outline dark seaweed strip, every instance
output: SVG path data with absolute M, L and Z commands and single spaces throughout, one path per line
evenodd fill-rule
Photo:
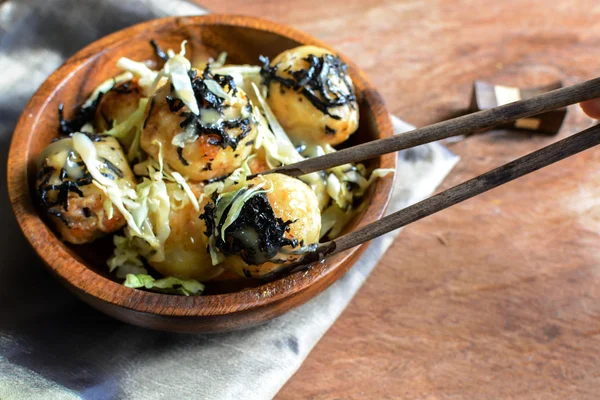
M 184 105 L 183 101 L 182 101 L 178 98 L 174 98 L 171 96 L 166 96 L 166 100 L 168 105 L 171 112 L 175 113 L 179 112 Z
M 216 191 L 211 194 L 211 201 L 206 204 L 204 208 L 204 213 L 199 216 L 200 219 L 204 220 L 206 224 L 206 229 L 205 234 L 208 238 L 211 236 L 216 227 L 215 223 L 216 217 L 216 209 L 215 204 L 219 195 Z M 208 251 L 208 245 L 207 248 Z
M 123 172 L 110 161 L 109 160 L 105 158 L 101 158 L 102 161 L 109 170 L 110 170 L 120 178 L 123 178 L 124 176 Z
M 325 128 L 325 133 L 329 135 L 333 135 L 337 132 L 336 129 L 330 128 L 330 127 L 326 125 Z
M 152 47 L 156 55 L 161 59 L 166 62 L 169 58 L 168 56 L 158 44 L 153 40 L 154 39 L 150 40 L 150 44 Z
M 263 83 L 268 86 L 271 81 L 275 81 L 280 83 L 281 87 L 285 87 L 300 93 L 310 101 L 318 110 L 334 119 L 340 119 L 338 115 L 331 114 L 330 109 L 349 104 L 353 107 L 356 100 L 355 94 L 347 76 L 347 65 L 342 62 L 340 58 L 326 53 L 325 55 L 318 57 L 311 55 L 304 59 L 309 64 L 308 68 L 290 72 L 291 78 L 285 78 L 277 74 L 278 68 L 270 65 L 268 57 L 260 56 L 259 59 L 262 63 L 261 72 Z M 344 94 L 332 81 L 330 77 L 332 75 L 337 76 L 345 84 L 348 94 Z
M 190 112 L 184 112 L 180 114 L 184 117 L 184 119 L 180 124 L 180 128 L 184 128 L 186 127 L 193 122 L 195 122 L 197 119 L 196 115 Z
M 224 175 L 222 176 L 221 176 L 209 179 L 203 181 L 203 184 L 208 184 L 216 182 L 223 181 L 226 179 L 227 179 L 228 175 Z
M 220 138 L 209 137 L 209 138 L 207 141 L 208 144 L 216 146 L 222 145 L 225 142 Z
M 184 166 L 188 166 L 189 164 L 189 162 L 184 158 L 183 153 L 183 147 L 178 147 L 177 150 L 177 154 L 179 159 Z
M 102 176 L 106 177 L 106 178 L 111 180 L 114 181 L 115 179 L 113 175 L 107 173 L 101 172 L 100 172 Z
M 91 175 L 86 169 L 84 176 L 74 181 L 70 180 L 67 180 L 66 172 L 63 168 L 59 173 L 59 178 L 61 179 L 61 183 L 57 185 L 47 185 L 55 170 L 52 166 L 44 165 L 40 170 L 37 177 L 39 182 L 36 190 L 38 199 L 42 207 L 47 210 L 57 205 L 62 205 L 66 211 L 68 208 L 68 194 L 71 192 L 77 193 L 82 198 L 83 194 L 79 188 L 91 184 L 93 179 Z M 58 191 L 57 196 L 55 201 L 48 201 L 49 192 L 53 192 Z
M 100 92 L 97 98 L 88 107 L 80 107 L 76 112 L 74 118 L 67 120 L 64 119 L 64 104 L 60 103 L 58 108 L 59 120 L 59 133 L 66 135 L 70 135 L 81 130 L 82 126 L 93 120 L 99 103 L 105 93 Z
M 48 182 L 55 170 L 52 166 L 45 165 L 39 170 L 37 178 L 40 182 L 36 190 L 39 199 L 42 206 L 46 206 L 47 202 L 47 196 L 48 195 L 47 190 L 44 190 Z
M 237 89 L 233 76 L 228 75 L 224 75 L 216 74 L 213 77 L 214 80 L 219 83 L 219 84 L 226 92 L 231 91 L 233 96 L 237 95 Z
M 48 185 L 41 190 L 46 193 L 49 191 L 58 191 L 57 200 L 46 204 L 50 206 L 61 204 L 65 211 L 68 211 L 68 195 L 71 191 L 77 194 L 81 197 L 83 197 L 83 193 L 78 187 L 75 182 L 67 180 L 62 182 L 58 185 Z
M 225 210 L 221 221 L 216 221 L 216 209 L 214 203 L 210 202 L 205 206 L 204 211 L 200 218 L 205 220 L 207 228 L 206 235 L 210 236 L 216 232 L 216 246 L 225 254 L 237 254 L 249 265 L 258 265 L 274 258 L 284 246 L 298 247 L 297 239 L 289 239 L 285 237 L 285 232 L 289 231 L 290 221 L 285 222 L 280 218 L 276 218 L 273 210 L 264 193 L 258 193 L 245 202 L 238 217 L 225 231 L 225 238 L 221 238 L 218 234 L 223 226 L 225 218 L 230 209 L 231 205 Z M 239 238 L 246 231 L 254 231 L 258 237 L 257 248 L 248 248 L 244 246 L 245 241 Z M 247 189 L 239 191 L 236 197 L 243 195 Z
M 84 175 L 83 177 L 76 180 L 75 182 L 78 187 L 80 187 L 88 185 L 92 183 L 93 179 L 92 175 L 86 170 Z
M 143 124 L 143 129 L 145 129 L 148 121 L 152 113 L 154 105 L 154 96 L 151 101 L 148 113 L 146 118 Z
M 38 180 L 44 180 L 45 184 L 48 181 L 51 175 L 54 171 L 55 170 L 53 167 L 49 166 L 45 163 L 43 164 L 45 164 L 39 171 L 37 177 Z

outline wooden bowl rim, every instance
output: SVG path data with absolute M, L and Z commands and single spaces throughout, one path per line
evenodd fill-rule
M 16 218 L 23 233 L 43 262 L 57 277 L 73 289 L 84 292 L 99 300 L 124 308 L 157 315 L 185 317 L 222 316 L 255 310 L 270 304 L 284 301 L 291 296 L 295 297 L 330 274 L 337 272 L 336 280 L 352 266 L 347 263 L 366 249 L 366 245 L 349 250 L 307 270 L 256 287 L 233 293 L 199 296 L 177 296 L 143 291 L 129 288 L 102 276 L 72 257 L 65 246 L 38 215 L 33 205 L 29 188 L 27 167 L 33 126 L 37 124 L 50 97 L 42 94 L 55 92 L 78 70 L 94 60 L 95 55 L 134 37 L 147 30 L 157 31 L 170 24 L 180 27 L 195 25 L 218 25 L 248 28 L 269 32 L 305 44 L 310 44 L 334 50 L 329 46 L 302 32 L 288 26 L 254 17 L 223 14 L 212 14 L 199 16 L 169 17 L 143 22 L 105 36 L 90 44 L 71 57 L 41 85 L 23 111 L 14 132 L 9 152 L 7 167 L 7 185 L 10 199 Z M 341 55 L 350 68 L 354 80 L 364 87 L 362 95 L 374 115 L 375 125 L 381 137 L 393 136 L 393 128 L 382 98 L 362 71 L 353 63 Z M 378 180 L 375 190 L 385 195 L 382 204 L 368 203 L 367 210 L 376 207 L 370 218 L 363 218 L 357 226 L 362 226 L 382 217 L 389 202 L 395 176 Z M 393 153 L 380 157 L 380 168 L 396 168 L 396 158 Z M 41 243 L 52 251 L 42 250 Z

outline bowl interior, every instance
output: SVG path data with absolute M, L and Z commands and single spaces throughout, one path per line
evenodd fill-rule
M 35 205 L 34 191 L 36 160 L 45 147 L 58 135 L 58 105 L 64 102 L 66 118 L 70 117 L 78 104 L 82 103 L 98 84 L 119 72 L 115 65 L 117 60 L 123 56 L 140 61 L 144 60 L 156 67 L 160 62 L 148 42 L 153 39 L 163 48 L 178 51 L 183 40 L 187 40 L 187 56 L 194 65 L 224 51 L 228 53 L 227 63 L 257 65 L 260 54 L 271 58 L 287 49 L 304 44 L 325 45 L 301 33 L 273 24 L 275 28 L 265 28 L 264 21 L 230 18 L 226 20 L 211 16 L 170 19 L 171 23 L 159 20 L 139 25 L 126 30 L 127 34 L 111 35 L 85 48 L 70 59 L 42 87 L 28 106 L 17 128 L 10 158 L 25 157 L 28 198 L 13 200 L 18 220 L 35 249 L 54 272 L 81 290 L 88 291 L 76 276 L 78 272 L 88 274 L 81 267 L 87 267 L 100 278 L 101 288 L 93 295 L 107 301 L 116 301 L 117 295 L 101 291 L 112 291 L 132 295 L 133 290 L 112 284 L 105 262 L 112 251 L 111 239 L 107 238 L 84 246 L 68 245 L 60 241 L 48 226 L 42 222 L 44 218 Z M 358 250 L 354 249 L 333 257 L 307 271 L 269 283 L 256 280 L 238 279 L 219 280 L 207 283 L 207 294 L 193 300 L 187 299 L 175 304 L 171 299 L 164 312 L 180 307 L 187 309 L 186 316 L 194 307 L 208 309 L 212 306 L 218 307 L 226 294 L 237 294 L 232 303 L 246 303 L 245 307 L 260 303 L 264 297 L 283 296 L 307 288 L 311 283 L 335 269 L 348 270 L 349 257 Z M 359 129 L 344 146 L 358 144 L 392 134 L 387 114 L 379 96 L 353 63 L 346 61 L 355 84 L 360 112 Z M 390 193 L 392 180 L 388 177 L 375 184 L 364 200 L 368 206 L 351 221 L 346 231 L 376 220 L 382 215 Z M 175 297 L 145 292 L 142 297 L 124 306 L 144 311 L 145 307 L 135 306 L 142 304 L 148 305 Z M 370 168 L 394 166 L 394 156 L 385 156 L 364 163 Z M 9 171 L 9 187 L 11 198 L 16 199 L 13 188 L 19 183 L 12 183 Z M 48 256 L 43 246 L 53 246 L 58 252 Z M 68 264 L 73 267 L 68 273 L 64 271 Z M 233 308 L 219 312 L 231 312 L 237 309 Z M 209 312 L 199 310 L 197 316 Z M 69 255 L 73 260 L 65 260 Z

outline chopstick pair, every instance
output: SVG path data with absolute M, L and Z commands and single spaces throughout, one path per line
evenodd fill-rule
M 290 273 L 304 265 L 317 261 L 359 245 L 501 185 L 600 144 L 600 125 L 596 125 L 481 175 L 464 182 L 429 198 L 387 216 L 362 228 L 330 241 L 320 244 L 315 251 L 307 254 L 299 261 L 274 273 L 279 276 L 283 273 Z M 266 174 L 275 172 L 293 176 L 298 176 L 348 163 L 354 163 L 404 149 L 451 137 L 470 133 L 567 106 L 600 97 L 600 77 L 582 83 L 545 93 L 527 100 L 519 101 L 456 118 L 387 138 L 369 142 L 322 156 L 267 171 L 261 174 Z

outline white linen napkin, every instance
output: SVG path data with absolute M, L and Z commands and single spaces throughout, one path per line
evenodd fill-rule
M 10 208 L 5 188 L 0 191 L 0 214 L 3 222 L 0 231 L 0 364 L 0 399 L 271 399 L 298 368 L 314 346 L 341 313 L 373 269 L 398 232 L 394 232 L 374 240 L 354 267 L 330 288 L 306 304 L 259 327 L 233 333 L 206 335 L 184 335 L 150 331 L 115 321 L 80 302 L 57 283 L 43 268 L 19 230 Z M 9 0 L 0 4 L 0 176 L 6 176 L 6 158 L 13 129 L 24 105 L 46 77 L 74 52 L 103 35 L 144 20 L 169 15 L 204 14 L 205 10 L 183 0 L 162 1 L 158 0 L 78 0 Z M 399 153 L 396 185 L 388 212 L 396 211 L 431 194 L 459 159 L 440 144 L 430 144 Z M 398 133 L 414 128 L 395 117 L 394 124 Z

